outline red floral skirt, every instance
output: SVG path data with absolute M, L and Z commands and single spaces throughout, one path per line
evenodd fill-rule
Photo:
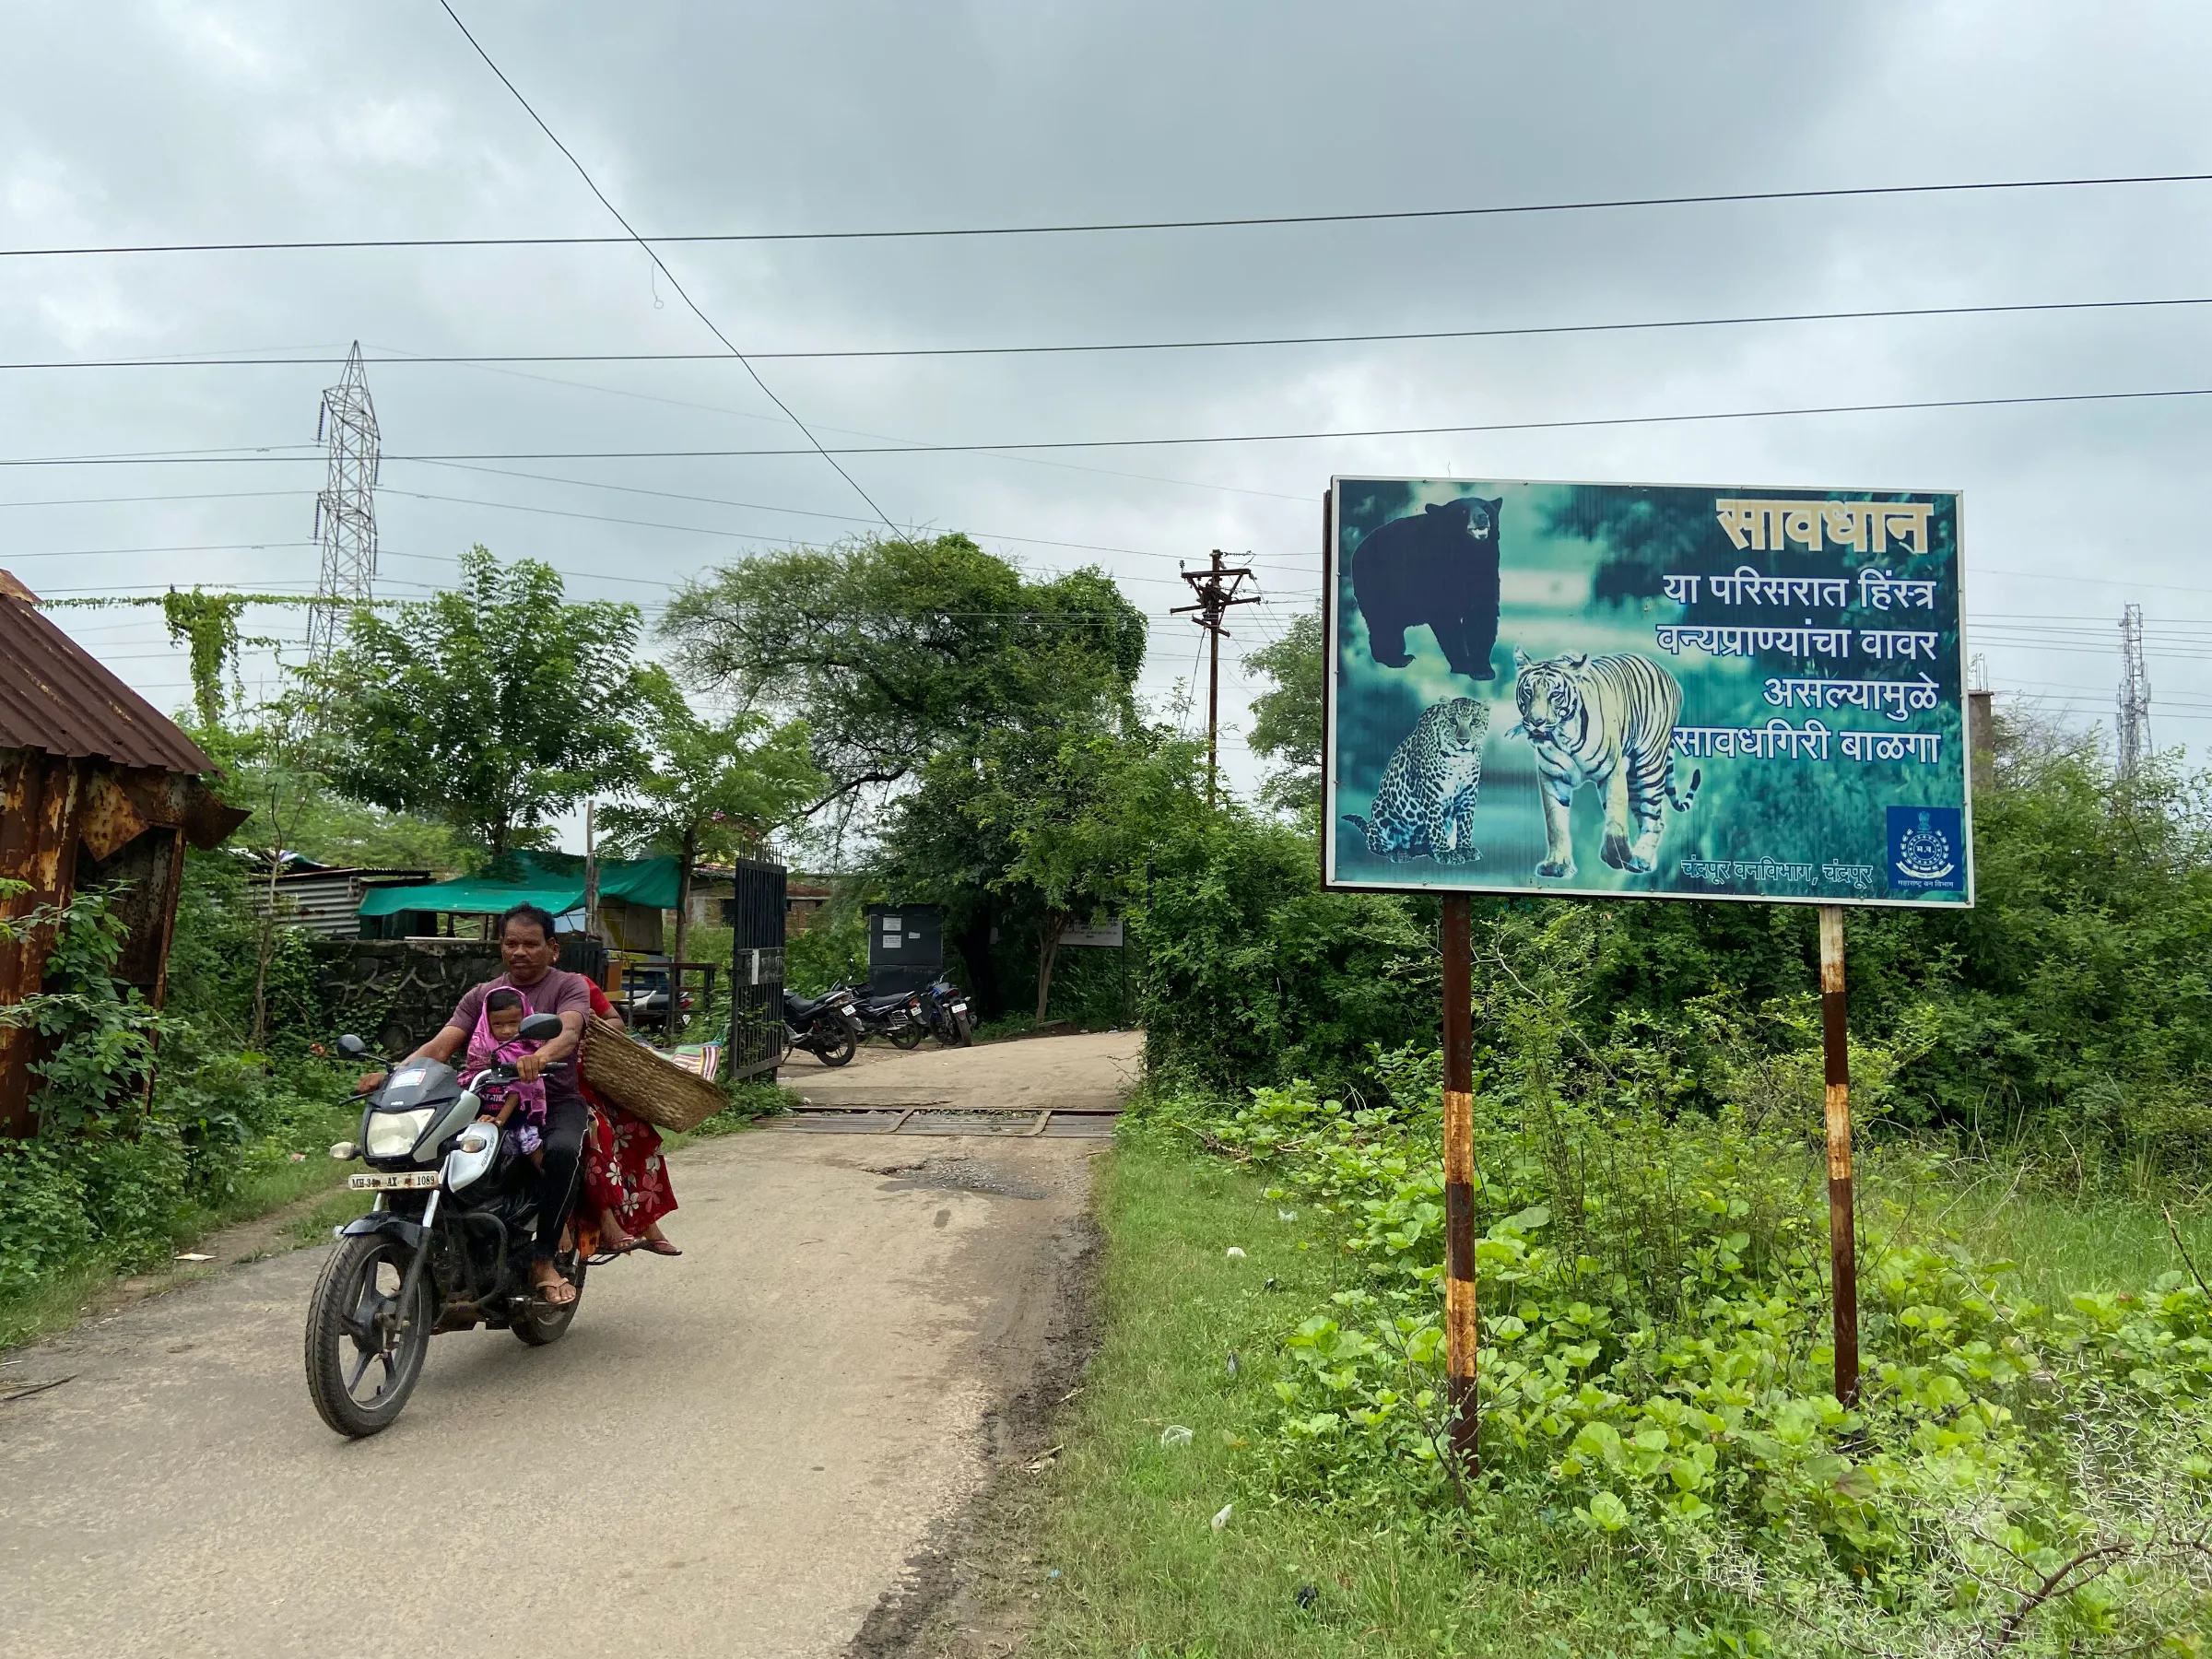
M 595 1101 L 583 1150 L 582 1182 L 587 1204 L 602 1216 L 610 1217 L 624 1231 L 633 1236 L 677 1207 L 666 1171 L 660 1135 L 653 1125 L 611 1104 Z

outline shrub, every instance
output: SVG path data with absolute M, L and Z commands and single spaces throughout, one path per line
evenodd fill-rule
M 1433 907 L 1394 896 L 1323 894 L 1311 838 L 1287 826 L 1231 809 L 1157 846 L 1135 931 L 1140 963 L 1136 1000 L 1151 1066 L 1163 1073 L 1218 1085 L 1312 1077 L 1338 1088 L 1371 1081 L 1373 1048 L 1395 1048 L 1434 1026 L 1435 978 Z
M 2212 1515 L 2212 1293 L 2183 1273 L 2042 1310 L 2003 1293 L 2000 1264 L 1975 1264 L 1952 1244 L 1868 1226 L 1862 1241 L 1863 1394 L 1848 1407 L 1831 1394 L 1825 1213 L 1806 1098 L 1818 1058 L 1795 1019 L 1763 1041 L 1715 1006 L 1701 1010 L 1701 1061 L 1732 1096 L 1709 1112 L 1689 1105 L 1704 1089 L 1661 1032 L 1585 1037 L 1573 1009 L 1599 943 L 1587 912 L 1524 928 L 1478 998 L 1476 1093 L 1482 1466 L 1460 1471 L 1447 1459 L 1440 1308 L 1443 1214 L 1436 1058 L 1419 1048 L 1374 1058 L 1387 1095 L 1380 1104 L 1334 1099 L 1305 1082 L 1250 1089 L 1240 1105 L 1184 1092 L 1148 1109 L 1270 1179 L 1267 1193 L 1338 1265 L 1335 1293 L 1285 1330 L 1266 1477 L 1277 1494 L 1371 1512 L 1377 1525 L 1419 1511 L 1465 1512 L 1471 1544 L 1502 1562 L 1536 1533 L 1565 1552 L 1610 1551 L 1651 1571 L 1654 1594 L 1691 1584 L 1718 1613 L 1830 1646 L 2013 1642 L 2032 1611 L 2039 1652 L 2080 1640 L 2116 1649 L 2183 1638 L 2212 1614 L 2212 1577 L 2198 1544 Z M 1877 1090 L 1912 1052 L 1853 1048 Z

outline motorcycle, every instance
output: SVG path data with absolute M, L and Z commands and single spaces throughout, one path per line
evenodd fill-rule
M 811 1001 L 800 999 L 788 991 L 782 992 L 782 1007 L 785 1029 L 784 1054 L 798 1047 L 813 1053 L 827 1066 L 840 1067 L 851 1062 L 863 1033 L 852 1012 L 853 996 L 841 987 Z
M 431 1335 L 482 1326 L 509 1329 L 527 1346 L 543 1347 L 561 1339 L 580 1308 L 587 1265 L 570 1249 L 555 1258 L 555 1268 L 579 1293 L 558 1308 L 538 1299 L 529 1279 L 539 1199 L 535 1167 L 508 1147 L 496 1124 L 479 1121 L 482 1088 L 516 1079 L 512 1065 L 483 1069 L 465 1081 L 451 1065 L 418 1059 L 390 1071 L 364 1103 L 359 1143 L 340 1142 L 330 1149 L 335 1159 L 365 1161 L 368 1170 L 349 1176 L 350 1189 L 376 1193 L 373 1210 L 335 1230 L 338 1246 L 324 1265 L 311 1298 L 305 1334 L 306 1379 L 316 1411 L 333 1430 L 355 1439 L 375 1435 L 395 1420 L 419 1380 Z M 560 1036 L 560 1018 L 543 1013 L 524 1019 L 520 1035 L 536 1042 Z M 348 1034 L 336 1046 L 351 1059 L 368 1055 L 360 1038 Z
M 898 993 L 870 999 L 842 985 L 838 987 L 853 998 L 851 1011 L 864 1037 L 881 1036 L 901 1050 L 911 1050 L 918 1046 L 927 1031 L 921 997 L 915 993 Z
M 972 1046 L 972 1025 L 967 994 L 947 979 L 940 979 L 928 985 L 921 994 L 928 1033 L 945 1047 Z

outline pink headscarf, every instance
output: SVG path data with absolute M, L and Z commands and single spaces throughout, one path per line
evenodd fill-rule
M 466 1064 L 471 1074 L 494 1065 L 510 1064 L 539 1048 L 537 1041 L 518 1038 L 502 1044 L 494 1037 L 489 1025 L 489 996 L 488 993 L 467 1048 Z M 527 1132 L 521 1138 L 533 1142 L 545 1123 L 547 1110 L 545 1085 L 541 1078 L 487 1087 L 487 1103 L 501 1103 L 512 1095 L 517 1102 L 516 1118 Z M 517 991 L 522 999 L 522 1015 L 527 1018 L 532 1011 L 527 996 Z M 524 1151 L 535 1150 L 535 1145 L 524 1145 Z

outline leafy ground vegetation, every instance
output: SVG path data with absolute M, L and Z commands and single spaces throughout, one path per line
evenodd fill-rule
M 298 1016 L 312 996 L 311 965 L 298 941 L 283 941 L 261 979 L 262 1000 L 279 1013 L 258 1047 L 245 1041 L 254 993 L 255 923 L 237 896 L 243 876 L 228 863 L 194 858 L 181 905 L 171 1001 L 159 1012 L 109 976 L 123 940 L 104 894 L 81 893 L 65 912 L 42 907 L 5 924 L 11 930 L 51 929 L 55 942 L 43 991 L 0 1012 L 9 1022 L 36 1029 L 47 1045 L 35 1094 L 40 1133 L 26 1139 L 0 1139 L 0 1347 L 65 1321 L 101 1282 L 167 1261 L 186 1240 L 327 1185 L 335 1178 L 323 1149 L 353 1128 L 357 1114 L 343 1105 L 347 1077 Z
M 1877 1147 L 1861 1216 L 1863 1396 L 1848 1408 L 1832 1394 L 1816 1047 L 1761 1044 L 1716 1001 L 1685 1010 L 1689 1056 L 1654 1029 L 1587 1042 L 1571 1017 L 1597 946 L 1586 912 L 1494 928 L 1478 972 L 1477 1218 L 1483 1343 L 1478 1468 L 1446 1456 L 1439 1308 L 1442 1217 L 1437 1055 L 1411 1047 L 1382 1058 L 1374 1094 L 1328 1099 L 1302 1082 L 1233 1098 L 1185 1088 L 1156 1091 L 1126 1126 L 1109 1194 L 1111 1336 L 1066 1483 L 1041 1651 L 1197 1656 L 1289 1652 L 1722 1653 L 2201 1653 L 2212 1629 L 2212 1224 L 2136 1200 L 2019 1197 L 1924 1139 Z M 1866 1043 L 1854 1053 L 1871 1117 L 1896 1098 L 1913 1047 Z M 2079 1233 L 2107 1232 L 2099 1277 L 2070 1272 Z M 1681 1110 L 1719 1068 L 1717 1107 Z
M 1824 1298 L 1802 1284 L 1818 1267 L 1795 1242 L 1763 1256 L 1762 1218 L 1699 1216 L 1697 1180 L 1777 1195 L 1805 1191 L 1803 1149 L 1728 1126 L 1670 1165 L 1685 1198 L 1675 1275 L 1603 1267 L 1621 1235 L 1585 1181 L 1584 1260 L 1566 1256 L 1557 1223 L 1526 1213 L 1557 1201 L 1551 1140 L 1497 1117 L 1503 1095 L 1485 1088 L 1484 1466 L 1461 1494 L 1436 1457 L 1434 1115 L 1268 1090 L 1241 1108 L 1189 1094 L 1152 1100 L 1125 1131 L 1102 1183 L 1107 1332 L 1069 1430 L 1038 1570 L 1035 1654 L 1234 1659 L 1255 1655 L 2197 1653 L 2212 1623 L 2202 1557 L 2204 1401 L 2189 1374 L 2203 1364 L 2203 1292 L 2167 1271 L 2176 1253 L 2154 1206 L 2136 1255 L 2106 1254 L 2112 1288 L 2040 1306 L 2024 1287 L 2065 1269 L 2076 1230 L 2115 1212 L 2109 1201 L 1973 1199 L 1944 1218 L 1965 1186 L 1918 1163 L 1883 1171 L 1866 1238 L 1867 1387 L 1858 1412 L 1842 1412 L 1827 1392 Z M 1971 1259 L 1952 1223 L 2018 1258 L 2019 1272 Z M 2183 1232 L 2201 1262 L 2212 1229 Z
M 1477 902 L 1477 1162 L 1482 1342 L 1479 1466 L 1447 1458 L 1440 1332 L 1442 1206 L 1433 906 L 1316 890 L 1310 824 L 1222 815 L 1156 844 L 1139 917 L 1151 1083 L 1125 1126 L 1106 1192 L 1108 1335 L 1063 1465 L 1039 1652 L 1218 1659 L 1253 1653 L 2201 1653 L 2212 1647 L 2212 1053 L 2203 965 L 2212 943 L 2212 852 L 2202 785 L 2166 772 L 2122 785 L 2086 742 L 2014 725 L 1976 809 L 1980 906 L 1971 913 L 1862 912 L 1850 918 L 1853 1098 L 1860 1135 L 1861 1397 L 1833 1395 L 1812 913 L 1782 907 Z M 1310 815 L 1311 752 L 1293 661 L 1265 716 L 1283 761 L 1273 793 Z

